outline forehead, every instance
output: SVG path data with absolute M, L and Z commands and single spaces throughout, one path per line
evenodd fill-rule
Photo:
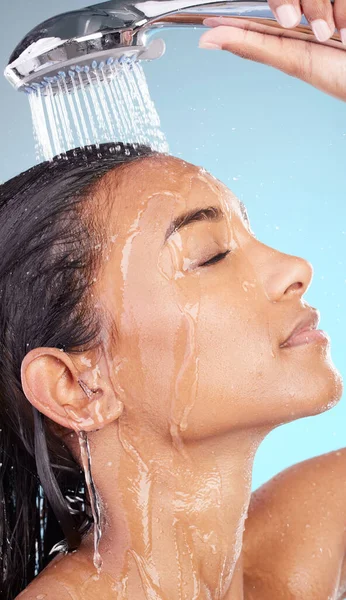
M 141 222 L 141 231 L 145 226 L 146 220 L 152 228 L 153 222 L 163 225 L 183 210 L 199 206 L 208 206 L 212 204 L 224 204 L 225 198 L 230 208 L 237 210 L 239 204 L 235 195 L 223 184 L 202 168 L 174 157 L 162 155 L 147 157 L 120 167 L 108 173 L 104 180 L 108 198 L 111 207 L 110 224 L 115 224 L 119 233 L 128 232 L 135 222 Z

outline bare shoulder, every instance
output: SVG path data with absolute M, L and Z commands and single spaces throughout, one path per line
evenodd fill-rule
M 59 600 L 76 600 L 72 590 L 65 587 L 64 583 L 60 581 L 61 575 L 64 575 L 64 566 L 63 562 L 65 558 L 63 555 L 59 555 L 49 563 L 49 564 L 16 598 L 15 600 L 47 600 L 59 597 Z
M 96 598 L 102 598 L 102 600 L 117 600 L 117 595 L 113 585 L 115 580 L 105 571 L 98 575 L 90 559 L 85 557 L 81 551 L 67 555 L 60 555 L 53 559 L 49 565 L 39 574 L 23 592 L 17 596 L 16 600 L 57 600 L 93 600 Z
M 284 470 L 262 486 L 252 494 L 244 534 L 244 584 L 248 590 L 256 589 L 256 599 L 261 600 L 272 598 L 274 593 L 277 599 L 291 598 L 309 600 L 325 600 L 329 598 L 338 598 L 336 590 L 341 591 L 343 577 L 346 542 L 346 447 L 299 463 Z
M 59 600 L 72 600 L 74 597 L 63 587 L 57 582 L 51 583 L 48 587 L 47 582 L 39 584 L 32 583 L 15 598 L 15 600 L 48 600 L 52 599 L 59 597 Z

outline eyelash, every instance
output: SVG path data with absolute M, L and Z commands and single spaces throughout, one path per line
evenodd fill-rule
M 203 263 L 199 266 L 207 266 L 218 263 L 219 262 L 228 255 L 231 251 L 229 250 L 225 251 L 227 252 L 220 253 L 204 263 Z

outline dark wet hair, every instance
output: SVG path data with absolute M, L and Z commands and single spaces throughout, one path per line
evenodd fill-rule
M 64 539 L 70 551 L 77 548 L 91 524 L 91 512 L 83 472 L 62 440 L 48 427 L 46 418 L 31 405 L 24 395 L 21 384 L 21 364 L 27 352 L 36 347 L 56 347 L 68 352 L 90 349 L 97 344 L 100 326 L 90 308 L 89 292 L 99 264 L 95 244 L 97 233 L 97 220 L 83 218 L 83 204 L 102 176 L 116 167 L 156 153 L 146 146 L 126 145 L 118 143 L 69 151 L 66 155 L 36 166 L 0 186 L 0 556 L 1 579 L 0 596 L 3 600 L 13 600 L 52 559 L 49 552 L 56 543 Z

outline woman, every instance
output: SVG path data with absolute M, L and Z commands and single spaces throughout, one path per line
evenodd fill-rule
M 334 405 L 342 395 L 342 379 L 330 361 L 328 338 L 305 332 L 288 341 L 295 328 L 317 328 L 318 315 L 305 304 L 303 296 L 311 281 L 312 267 L 305 260 L 285 255 L 258 242 L 251 231 L 244 209 L 231 191 L 202 170 L 172 157 L 152 155 L 139 147 L 129 158 L 123 149 L 117 157 L 105 153 L 84 159 L 82 154 L 34 169 L 2 187 L 0 217 L 4 248 L 0 272 L 2 323 L 1 379 L 5 457 L 3 480 L 6 487 L 3 544 L 12 543 L 5 566 L 14 591 L 20 553 L 15 545 L 31 526 L 26 545 L 33 539 L 35 525 L 32 508 L 37 488 L 36 468 L 71 546 L 79 548 L 74 554 L 57 557 L 20 597 L 113 598 L 243 598 L 242 534 L 250 497 L 252 461 L 258 445 L 272 428 L 296 418 L 319 413 Z M 98 549 L 103 563 L 99 576 L 94 569 L 93 531 L 89 531 L 79 546 L 77 527 L 83 532 L 85 513 L 75 492 L 81 487 L 79 431 L 88 431 L 94 481 L 102 504 L 102 538 Z M 72 523 L 45 459 L 44 437 L 38 415 L 43 413 L 50 459 L 65 497 L 74 493 L 76 523 Z M 18 490 L 21 483 L 23 492 L 14 500 L 7 487 Z M 10 508 L 17 512 L 15 521 L 5 520 Z M 17 562 L 10 564 L 10 557 L 17 553 Z M 51 539 L 60 539 L 50 528 Z M 35 452 L 37 464 L 28 458 Z M 29 403 L 34 407 L 34 424 Z
M 170 156 L 143 156 L 119 165 L 115 156 L 102 158 L 77 156 L 39 167 L 5 185 L 0 215 L 4 248 L 1 271 L 3 339 L 2 380 L 5 431 L 12 425 L 13 443 L 18 446 L 18 431 L 32 449 L 32 419 L 28 410 L 29 402 L 46 417 L 48 436 L 57 436 L 51 462 L 58 463 L 60 438 L 80 465 L 79 430 L 88 432 L 92 462 L 92 476 L 101 501 L 102 533 L 99 552 L 104 564 L 98 576 L 94 566 L 93 530 L 87 534 L 75 554 L 60 557 L 38 576 L 22 597 L 29 598 L 51 593 L 62 598 L 120 597 L 137 598 L 213 597 L 242 598 L 241 544 L 245 518 L 250 498 L 252 464 L 256 449 L 267 433 L 280 424 L 329 409 L 341 398 L 342 382 L 330 359 L 328 338 L 306 329 L 317 329 L 318 313 L 302 299 L 311 282 L 312 268 L 306 260 L 283 254 L 259 242 L 251 231 L 244 208 L 230 190 L 201 169 Z M 36 455 L 39 462 L 43 444 L 36 432 Z M 297 329 L 305 331 L 290 338 Z

